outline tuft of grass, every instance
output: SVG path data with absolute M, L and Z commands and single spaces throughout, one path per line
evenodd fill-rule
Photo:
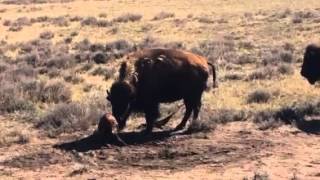
M 35 127 L 40 128 L 46 131 L 48 136 L 52 137 L 56 137 L 62 133 L 72 133 L 76 131 L 83 131 L 87 130 L 91 125 L 95 125 L 102 114 L 102 111 L 97 106 L 90 104 L 85 104 L 71 103 L 67 104 L 63 103 L 55 106 L 55 108 L 49 111 L 39 119 L 39 121 Z
M 108 21 L 109 20 L 98 20 L 96 25 L 99 27 L 109 27 L 113 25 L 113 23 Z
M 127 13 L 127 14 L 122 15 L 114 19 L 113 18 L 113 22 L 117 22 L 124 23 L 131 22 L 140 21 L 142 17 L 142 15 L 138 14 Z
M 262 58 L 262 63 L 264 66 L 271 65 L 278 65 L 282 63 L 292 63 L 293 61 L 293 55 L 291 51 L 283 50 L 272 50 L 269 52 L 264 54 Z
M 35 69 L 30 66 L 22 64 L 20 64 L 13 67 L 10 67 L 3 76 L 0 77 L 1 80 L 4 80 L 8 82 L 13 84 L 14 83 L 18 83 L 27 79 L 34 78 L 36 78 L 37 75 Z
M 103 76 L 104 76 L 105 81 L 106 80 L 111 78 L 115 75 L 113 74 L 117 71 L 115 69 L 111 67 L 109 68 L 98 67 L 92 71 L 91 74 L 91 75 L 98 76 L 96 75 Z
M 25 62 L 29 65 L 32 65 L 34 67 L 38 64 L 39 60 L 39 56 L 37 54 L 33 53 L 24 53 L 24 54 L 17 57 L 16 60 L 16 61 L 21 62 Z
M 261 173 L 255 172 L 253 179 L 254 180 L 269 180 L 270 179 L 268 174 L 266 173 Z
M 90 57 L 91 53 L 89 52 L 80 52 L 76 53 L 74 57 L 77 64 L 78 63 L 86 63 L 90 62 Z
M 84 26 L 92 26 L 103 27 L 107 27 L 112 26 L 112 22 L 110 22 L 106 20 L 98 20 L 97 18 L 93 17 L 86 17 L 86 18 L 81 20 L 81 25 Z
M 42 91 L 38 92 L 38 99 L 46 103 L 54 103 L 67 102 L 71 100 L 71 89 L 64 85 L 63 82 L 55 81 L 57 82 L 51 82 L 47 83 L 44 87 L 40 89 Z
M 209 126 L 214 128 L 216 125 L 217 124 L 225 124 L 230 122 L 241 121 L 247 120 L 251 114 L 247 112 L 242 110 L 228 109 L 218 109 L 214 111 L 210 110 L 204 110 L 206 109 L 202 110 L 200 114 L 200 118 L 202 119 L 202 122 L 207 122 L 207 123 Z
M 113 58 L 117 59 L 122 57 L 126 54 L 130 52 L 134 51 L 134 46 L 132 44 L 125 40 L 120 39 L 120 40 L 115 41 L 107 43 L 105 46 L 105 49 L 109 57 L 109 58 Z
M 275 68 L 270 66 L 265 66 L 267 67 L 260 68 L 252 72 L 247 78 L 247 80 L 258 80 L 271 79 L 277 76 L 277 74 Z
M 99 51 L 94 53 L 92 58 L 95 63 L 98 64 L 104 64 L 108 62 L 108 58 L 103 52 Z
M 42 71 L 46 73 L 47 73 L 47 75 L 51 78 L 52 78 L 60 77 L 61 73 L 60 70 L 54 67 L 55 68 L 49 68 L 49 69 L 47 68 L 43 68 Z
M 4 72 L 8 69 L 8 65 L 7 65 L 4 63 L 0 63 L 0 74 Z
M 32 18 L 31 17 L 30 22 L 33 23 L 42 23 L 47 22 L 51 19 L 47 16 L 38 16 L 40 17 Z
M 84 20 L 83 19 L 83 17 L 79 16 L 73 16 L 68 19 L 72 22 L 76 22 Z
M 80 66 L 79 70 L 76 71 L 80 72 L 88 72 L 91 68 L 92 70 L 93 64 L 94 63 L 88 63 L 84 64 L 81 68 Z
M 293 61 L 293 55 L 291 51 L 281 51 L 280 54 L 280 58 L 282 62 L 287 63 L 292 63 Z
M 85 84 L 83 87 L 83 91 L 85 92 L 89 92 L 94 86 L 90 84 Z
M 265 111 L 261 111 L 255 114 L 254 118 L 254 122 L 258 124 L 259 126 L 259 130 L 263 130 L 272 129 L 279 127 L 283 124 L 283 122 L 277 118 L 274 111 L 268 110 L 263 110 Z
M 5 134 L 0 137 L 0 147 L 6 147 L 10 146 L 14 144 L 25 144 L 29 142 L 30 141 L 30 137 L 26 134 L 19 131 L 12 131 Z
M 40 35 L 40 38 L 43 39 L 47 39 L 48 40 L 53 38 L 54 37 L 54 33 L 50 31 L 44 31 L 46 32 L 42 32 Z
M 202 16 L 197 18 L 198 20 L 198 22 L 207 24 L 211 24 L 214 23 L 214 19 L 208 17 Z
M 229 73 L 224 76 L 224 79 L 227 80 L 235 80 L 233 81 L 237 80 L 241 80 L 245 78 L 244 77 L 245 75 L 240 73 L 232 72 L 234 73 Z
M 78 50 L 80 52 L 88 51 L 91 45 L 91 43 L 88 39 L 84 39 L 81 41 L 76 43 L 74 49 L 74 50 Z
M 239 44 L 239 48 L 250 50 L 254 48 L 255 48 L 254 42 L 252 41 L 246 40 L 248 41 L 240 41 Z
M 83 82 L 85 80 L 77 74 L 75 73 L 69 73 L 67 74 L 63 77 L 65 81 L 73 84 L 78 84 Z
M 70 68 L 74 66 L 75 64 L 75 60 L 73 56 L 68 54 L 62 53 L 51 57 L 47 62 L 45 62 L 47 68 L 51 68 L 64 69 Z
M 66 44 L 70 44 L 73 40 L 72 37 L 66 37 L 64 40 L 64 41 Z
M 98 20 L 94 17 L 86 17 L 85 19 L 81 20 L 81 25 L 84 26 L 95 26 L 97 24 Z
M 70 25 L 68 19 L 64 16 L 60 16 L 55 18 L 50 19 L 52 24 L 57 26 L 64 27 L 68 27 Z
M 89 49 L 91 52 L 104 51 L 106 49 L 104 45 L 100 43 L 94 43 L 96 44 L 91 44 L 89 48 Z
M 239 55 L 236 59 L 235 57 L 235 60 L 231 61 L 232 63 L 241 65 L 250 64 L 254 62 L 255 62 L 255 57 L 251 56 L 253 55 L 245 54 L 241 54 L 243 55 Z
M 296 24 L 304 22 L 302 21 L 304 20 L 300 17 L 296 15 L 294 15 L 292 19 L 292 23 Z
M 278 68 L 278 72 L 283 75 L 293 75 L 294 73 L 294 68 L 292 67 L 293 66 L 285 63 L 283 63 L 279 65 Z
M 157 21 L 157 20 L 161 20 L 174 17 L 176 15 L 173 13 L 167 12 L 163 12 L 163 11 L 159 13 L 154 16 L 152 20 Z
M 14 25 L 13 26 L 9 26 L 11 27 L 7 30 L 14 32 L 17 32 L 22 30 L 23 29 L 22 26 Z
M 98 16 L 101 18 L 107 18 L 107 14 L 105 13 L 100 13 Z
M 29 80 L 21 82 L 18 86 L 20 87 L 19 89 L 21 90 L 23 95 L 25 99 L 30 100 L 35 103 L 36 103 L 43 100 L 41 98 L 45 85 L 45 83 L 44 81 L 40 81 L 32 79 L 33 80 Z
M 200 42 L 198 46 L 191 48 L 191 52 L 201 55 L 208 58 L 209 61 L 214 62 L 219 59 L 225 60 L 234 59 L 236 50 L 235 43 L 233 40 L 226 40 L 218 41 L 206 40 L 201 42 Z
M 192 121 L 192 122 L 188 128 L 187 132 L 190 133 L 196 133 L 201 132 L 206 133 L 211 131 L 215 129 L 216 128 L 216 124 L 209 121 L 205 121 L 201 119 L 201 120 Z
M 27 111 L 33 111 L 34 109 L 34 104 L 29 100 L 24 98 L 19 90 L 15 85 L 8 82 L 3 82 L 2 80 L 1 84 L 2 84 L 0 88 L 0 113 L 2 114 L 18 112 Z
M 221 109 L 217 111 L 216 112 L 211 118 L 211 121 L 222 124 L 225 124 L 231 122 L 239 121 L 243 121 L 247 119 L 249 115 L 249 114 L 244 111 L 240 110 L 228 109 Z
M 107 108 L 104 98 L 101 93 L 95 93 L 84 98 L 84 103 L 73 102 L 69 103 L 60 103 L 54 106 L 54 108 L 50 109 L 41 116 L 39 118 L 34 127 L 45 130 L 46 134 L 50 137 L 55 137 L 63 133 L 73 133 L 76 131 L 86 131 L 90 127 L 97 124 L 100 118 Z
M 266 103 L 270 100 L 272 95 L 271 94 L 271 93 L 265 90 L 261 89 L 257 89 L 250 93 L 249 94 L 247 97 L 247 103 Z
M 316 100 L 315 101 L 301 102 L 303 103 L 295 104 L 291 105 L 272 110 L 266 110 L 260 111 L 256 113 L 255 114 L 253 118 L 254 122 L 259 124 L 260 125 L 260 129 L 265 129 L 277 127 L 283 124 L 287 124 L 298 123 L 302 121 L 304 121 L 305 117 L 310 116 L 316 116 L 320 115 L 320 102 Z

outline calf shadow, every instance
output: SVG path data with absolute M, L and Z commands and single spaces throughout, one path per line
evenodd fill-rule
M 101 149 L 102 147 L 107 145 L 124 146 L 123 144 L 118 141 L 115 137 L 107 138 L 100 135 L 94 134 L 88 136 L 81 139 L 69 142 L 54 145 L 53 147 L 56 148 L 68 151 L 70 151 L 74 150 L 80 152 L 88 152 L 86 151 Z M 172 130 L 165 130 L 167 131 L 155 132 L 150 133 L 152 134 L 146 135 L 140 132 L 123 132 L 118 134 L 119 137 L 128 145 L 138 145 L 150 142 L 159 141 L 163 141 L 168 138 L 174 135 Z

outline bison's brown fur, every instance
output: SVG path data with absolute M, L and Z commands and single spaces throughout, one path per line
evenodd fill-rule
M 128 67 L 126 62 L 122 63 L 121 67 L 119 71 L 119 79 L 113 83 L 107 98 L 111 103 L 113 114 L 117 119 L 120 129 L 124 127 L 127 119 L 132 111 L 141 111 L 145 113 L 147 124 L 146 132 L 151 132 L 154 125 L 154 121 L 159 117 L 159 103 L 172 102 L 183 99 L 186 109 L 186 111 L 182 121 L 176 128 L 177 130 L 184 128 L 187 121 L 193 112 L 193 120 L 197 119 L 201 104 L 201 97 L 203 92 L 207 87 L 207 81 L 209 74 L 209 64 L 212 68 L 214 73 L 213 72 L 214 86 L 215 84 L 215 71 L 214 66 L 208 63 L 206 58 L 189 52 L 169 49 L 147 49 L 139 52 L 130 57 L 134 57 L 134 73 L 128 74 Z
M 310 84 L 313 84 L 320 79 L 320 46 L 319 46 L 312 44 L 307 46 L 305 51 L 303 64 L 301 70 L 301 75 L 307 79 Z

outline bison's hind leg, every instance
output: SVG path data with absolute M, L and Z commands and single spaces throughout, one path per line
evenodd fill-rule
M 196 95 L 188 97 L 191 99 L 189 100 L 184 100 L 185 105 L 186 107 L 186 111 L 184 116 L 181 122 L 175 129 L 176 130 L 183 130 L 181 129 L 185 128 L 187 122 L 190 117 L 192 112 L 193 112 L 193 121 L 197 120 L 201 106 L 201 95 L 202 97 L 203 89 L 202 91 L 198 91 L 198 93 L 196 93 Z

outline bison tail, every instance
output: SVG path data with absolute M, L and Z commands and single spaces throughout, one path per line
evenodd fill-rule
M 213 88 L 217 88 L 218 86 L 216 80 L 217 76 L 216 75 L 216 69 L 214 65 L 212 63 L 208 62 L 208 65 L 211 67 L 212 71 L 213 84 Z

